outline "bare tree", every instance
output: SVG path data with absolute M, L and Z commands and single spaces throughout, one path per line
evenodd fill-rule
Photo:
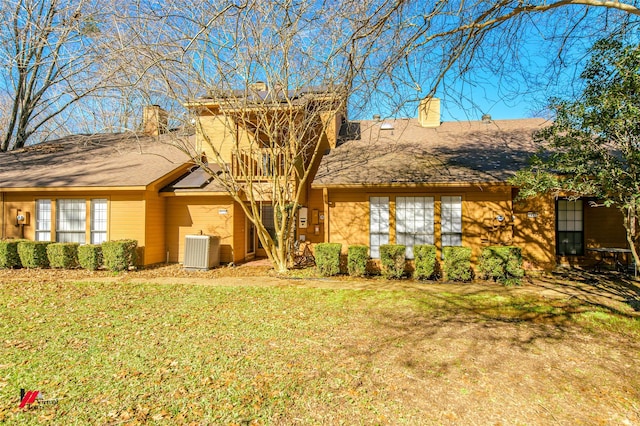
M 501 76 L 507 91 L 520 89 L 521 79 L 508 80 L 511 70 L 531 78 L 531 87 L 545 81 L 532 71 L 527 41 L 536 30 L 548 44 L 546 52 L 557 51 L 557 56 L 547 64 L 563 66 L 570 44 L 589 39 L 591 32 L 624 31 L 634 27 L 639 12 L 633 3 L 589 1 L 524 2 L 519 0 L 426 2 L 379 0 L 355 2 L 311 1 L 307 2 L 252 0 L 233 2 L 186 2 L 171 0 L 156 8 L 142 4 L 128 20 L 137 41 L 133 62 L 140 78 L 150 77 L 156 102 L 177 105 L 178 100 L 191 99 L 188 105 L 198 128 L 210 126 L 201 119 L 218 120 L 218 137 L 203 130 L 201 143 L 207 147 L 206 162 L 199 151 L 184 145 L 184 151 L 226 189 L 255 226 L 268 255 L 279 271 L 286 270 L 296 211 L 316 165 L 346 110 L 373 111 L 372 102 L 379 102 L 390 115 L 441 87 L 457 91 L 458 87 L 446 87 L 452 74 L 461 82 L 476 67 Z M 265 228 L 262 218 L 263 204 L 274 207 L 275 229 Z M 544 67 L 536 70 L 547 76 Z M 252 85 L 260 80 L 265 87 Z
M 0 152 L 22 147 L 32 138 L 35 143 L 50 136 L 66 132 L 65 125 L 70 116 L 66 114 L 76 103 L 98 93 L 110 84 L 110 76 L 103 66 L 109 49 L 101 29 L 105 23 L 104 14 L 99 12 L 103 6 L 109 11 L 109 6 L 96 1 L 36 0 L 5 0 L 0 7 L 1 22 L 0 27 L 0 90 L 4 99 L 1 119 L 3 124 L 0 142 Z

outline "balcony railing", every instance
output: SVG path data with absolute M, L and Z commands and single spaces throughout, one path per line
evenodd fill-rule
M 270 177 L 277 176 L 284 176 L 285 172 L 285 157 L 284 153 L 274 153 L 270 150 L 244 150 L 232 154 L 232 173 L 236 178 L 245 179 L 252 179 L 265 180 Z

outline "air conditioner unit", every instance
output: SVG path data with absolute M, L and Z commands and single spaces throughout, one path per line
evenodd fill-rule
M 206 235 L 187 235 L 185 239 L 184 261 L 183 265 L 185 269 L 206 270 L 220 265 L 220 248 L 219 237 Z

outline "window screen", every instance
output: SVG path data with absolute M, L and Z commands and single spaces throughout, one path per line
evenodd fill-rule
M 380 253 L 379 249 L 381 245 L 389 243 L 389 197 L 370 197 L 370 256 L 373 258 L 380 258 Z
M 413 246 L 417 244 L 434 244 L 434 197 L 396 197 L 396 238 L 397 244 L 406 245 L 406 258 L 410 259 L 414 259 Z
M 86 202 L 82 199 L 59 199 L 57 202 L 57 208 L 56 241 L 61 242 L 74 242 L 82 244 L 86 242 Z
M 93 199 L 91 202 L 91 244 L 100 244 L 107 240 L 107 199 Z
M 443 196 L 441 199 L 441 224 L 442 246 L 462 246 L 462 196 Z
M 573 201 L 565 200 L 558 200 L 556 209 L 557 227 L 557 255 L 584 255 L 583 213 L 583 200 L 577 200 Z
M 51 199 L 38 199 L 36 202 L 36 207 L 35 212 L 36 220 L 35 237 L 36 241 L 51 241 Z

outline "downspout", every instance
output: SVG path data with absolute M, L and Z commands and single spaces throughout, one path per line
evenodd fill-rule
M 329 203 L 328 188 L 324 186 L 323 191 L 324 213 L 325 216 L 324 221 L 324 242 L 329 243 L 330 230 L 329 229 L 329 219 L 330 215 L 329 210 Z

